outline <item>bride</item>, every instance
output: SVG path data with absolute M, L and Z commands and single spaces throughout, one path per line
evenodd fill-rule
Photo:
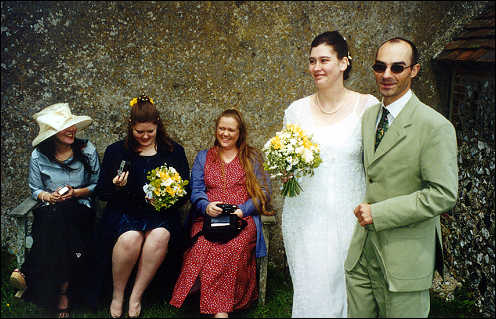
M 317 93 L 295 101 L 285 110 L 284 124 L 297 124 L 319 144 L 323 162 L 315 171 L 315 175 L 300 178 L 299 182 L 303 189 L 299 196 L 285 198 L 282 219 L 282 230 L 285 248 L 294 290 L 292 317 L 346 317 L 347 311 L 344 263 L 356 220 L 352 210 L 361 202 L 365 194 L 365 180 L 362 159 L 361 119 L 364 109 L 380 102 L 373 96 L 362 94 L 345 88 L 343 82 L 348 78 L 351 67 L 351 59 L 346 41 L 338 31 L 321 33 L 312 41 L 309 60 L 309 71 L 313 78 L 317 89 Z

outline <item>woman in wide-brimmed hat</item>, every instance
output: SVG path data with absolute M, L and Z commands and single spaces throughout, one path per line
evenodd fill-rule
M 33 198 L 40 202 L 38 208 L 34 209 L 34 220 L 32 230 L 33 246 L 21 268 L 13 271 L 10 282 L 19 289 L 24 290 L 23 299 L 39 305 L 57 308 L 58 317 L 69 317 L 69 305 L 78 302 L 82 302 L 87 293 L 84 287 L 88 281 L 87 277 L 89 257 L 94 219 L 93 201 L 92 194 L 97 182 L 100 169 L 98 155 L 94 145 L 89 141 L 76 138 L 76 132 L 89 126 L 93 120 L 88 116 L 77 116 L 72 114 L 67 103 L 59 103 L 47 107 L 33 116 L 39 126 L 39 133 L 32 142 L 34 149 L 30 157 L 29 185 Z

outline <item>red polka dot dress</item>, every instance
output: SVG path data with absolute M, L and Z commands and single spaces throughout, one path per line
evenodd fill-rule
M 256 227 L 252 217 L 244 217 L 248 224 L 237 237 L 225 244 L 213 243 L 200 236 L 192 248 L 185 252 L 181 273 L 176 283 L 170 305 L 180 308 L 198 277 L 200 284 L 200 313 L 211 314 L 222 312 L 229 312 L 246 307 L 258 298 L 255 251 L 256 243 Z M 241 205 L 249 199 L 245 182 L 245 173 L 237 156 L 229 163 L 224 163 L 222 169 L 214 147 L 207 152 L 204 170 L 204 176 L 208 201 L 221 201 L 232 204 Z M 202 229 L 203 217 L 193 220 L 191 235 L 192 237 Z

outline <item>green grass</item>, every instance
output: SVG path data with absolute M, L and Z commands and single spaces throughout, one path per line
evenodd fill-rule
M 289 279 L 289 274 L 282 273 L 273 268 L 269 267 L 269 276 L 267 286 L 266 304 L 263 307 L 256 304 L 248 309 L 230 314 L 230 317 L 237 318 L 259 318 L 290 317 L 291 313 L 292 291 Z M 14 297 L 15 290 L 9 283 L 9 275 L 16 266 L 15 257 L 7 253 L 7 251 L 2 248 L 1 257 L 1 291 L 2 295 L 1 304 L 1 318 L 38 318 L 43 317 L 47 318 L 55 316 L 54 314 L 22 300 Z M 169 317 L 176 318 L 189 318 L 194 317 L 207 318 L 212 316 L 200 314 L 198 299 L 193 298 L 185 303 L 181 309 L 170 306 L 167 299 L 163 297 L 159 287 L 152 287 L 145 294 L 143 298 L 142 312 L 141 317 L 144 318 Z M 108 310 L 110 299 L 107 305 L 103 303 L 95 312 L 89 309 L 76 308 L 71 311 L 72 317 L 79 318 L 95 318 L 110 317 Z M 128 309 L 124 308 L 124 318 L 127 310 Z
M 269 267 L 269 273 L 267 287 L 266 303 L 264 306 L 254 305 L 248 309 L 230 314 L 232 318 L 291 318 L 292 290 L 288 273 Z M 53 317 L 53 313 L 48 312 L 22 300 L 14 297 L 15 292 L 8 282 L 11 271 L 15 268 L 15 257 L 7 253 L 3 248 L 1 254 L 1 318 L 28 318 Z M 207 318 L 211 316 L 200 315 L 198 309 L 198 300 L 194 298 L 185 304 L 180 310 L 169 305 L 161 293 L 160 289 L 155 288 L 148 290 L 143 299 L 142 318 L 168 317 L 177 318 L 189 318 L 194 317 Z M 473 318 L 481 316 L 475 311 L 473 298 L 470 292 L 457 288 L 455 292 L 455 301 L 448 302 L 431 293 L 431 307 L 430 318 Z M 89 309 L 73 309 L 71 315 L 76 318 L 93 318 L 110 317 L 108 313 L 108 304 L 102 304 L 95 313 Z

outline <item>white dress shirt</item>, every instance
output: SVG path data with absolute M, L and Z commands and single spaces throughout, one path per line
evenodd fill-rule
M 381 109 L 377 117 L 376 124 L 376 129 L 378 125 L 383 111 L 382 107 L 386 107 L 388 111 L 389 112 L 387 116 L 388 123 L 388 127 L 390 127 L 395 118 L 396 118 L 401 111 L 412 96 L 412 92 L 410 88 L 402 97 L 387 106 L 383 105 L 383 99 L 382 97 L 381 104 Z

